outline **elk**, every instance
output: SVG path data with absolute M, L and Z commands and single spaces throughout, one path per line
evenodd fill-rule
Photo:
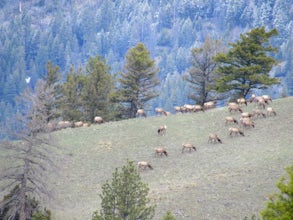
M 208 141 L 208 143 L 222 143 L 221 139 L 219 138 L 217 134 L 211 134 L 213 133 L 209 134 Z

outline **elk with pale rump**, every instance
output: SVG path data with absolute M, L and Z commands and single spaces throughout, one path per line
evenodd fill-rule
M 146 119 L 147 116 L 144 109 L 138 109 L 136 114 L 138 118 L 139 117 L 145 117 Z
M 228 131 L 229 131 L 229 135 L 231 136 L 234 135 L 234 136 L 238 135 L 245 136 L 243 132 L 238 128 L 234 127 L 230 127 Z
M 190 153 L 192 149 L 193 150 L 196 151 L 196 147 L 191 143 L 183 143 L 182 146 L 182 151 L 181 152 L 183 153 L 185 149 L 188 149 Z
M 103 118 L 99 116 L 97 116 L 94 118 L 94 122 L 100 124 L 104 123 L 105 122 Z
M 156 148 L 155 149 L 155 154 L 161 156 L 161 158 L 164 154 L 167 158 L 168 154 L 165 148 L 163 147 L 158 147 Z
M 237 124 L 238 124 L 238 122 L 234 117 L 228 116 L 225 118 L 225 125 L 232 124 L 230 123 L 234 124 L 232 123 Z
M 166 134 L 167 126 L 165 125 L 163 125 L 159 127 L 157 131 L 158 133 L 158 135 L 165 135 Z
M 209 134 L 208 141 L 208 143 L 222 143 L 221 139 L 219 138 L 217 134 L 211 134 L 213 133 Z
M 157 116 L 160 115 L 158 116 L 163 115 L 167 116 L 168 115 L 166 111 L 162 108 L 155 108 L 155 112 Z
M 137 165 L 138 167 L 138 169 L 144 170 L 148 168 L 152 170 L 153 170 L 153 167 L 150 165 L 151 164 L 145 161 L 139 161 Z
M 276 116 L 277 114 L 275 110 L 271 107 L 268 107 L 267 110 L 267 116 L 273 115 L 272 114 Z

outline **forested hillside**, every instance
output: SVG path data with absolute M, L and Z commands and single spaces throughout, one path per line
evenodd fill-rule
M 272 40 L 272 44 L 280 50 L 275 58 L 281 63 L 272 70 L 273 75 L 282 79 L 282 85 L 265 92 L 274 97 L 293 94 L 293 45 L 293 8 L 291 0 L 212 0 L 208 1 L 196 0 L 139 0 L 125 0 L 121 1 L 109 0 L 49 0 L 1 0 L 0 5 L 0 116 L 1 121 L 16 111 L 14 99 L 27 86 L 34 87 L 38 79 L 43 77 L 46 73 L 46 65 L 48 61 L 59 67 L 64 81 L 71 67 L 78 68 L 83 68 L 90 58 L 98 55 L 104 58 L 110 67 L 113 75 L 121 70 L 125 62 L 125 54 L 132 47 L 141 42 L 147 47 L 160 69 L 159 75 L 160 81 L 160 96 L 150 102 L 150 107 L 161 106 L 169 110 L 175 105 L 180 105 L 191 101 L 187 99 L 188 87 L 181 76 L 190 66 L 190 52 L 193 47 L 200 47 L 207 36 L 222 41 L 228 48 L 228 43 L 237 40 L 241 34 L 255 27 L 264 26 L 268 29 L 276 28 L 280 34 Z

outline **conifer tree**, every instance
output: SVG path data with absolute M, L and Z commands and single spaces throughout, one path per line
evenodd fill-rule
M 132 118 L 136 116 L 136 113 L 139 108 L 144 108 L 146 103 L 150 100 L 158 96 L 158 91 L 156 91 L 156 86 L 159 85 L 159 80 L 157 77 L 157 73 L 159 72 L 159 68 L 155 66 L 155 61 L 150 58 L 150 53 L 141 42 L 127 52 L 126 59 L 125 72 L 121 73 L 120 84 L 121 82 L 121 88 L 118 89 L 117 94 L 117 99 L 124 105 L 125 109 L 125 116 L 128 118 Z
M 82 105 L 84 109 L 85 120 L 92 122 L 95 116 L 100 115 L 98 116 L 103 116 L 104 119 L 109 120 L 114 117 L 111 109 L 111 103 L 110 96 L 113 91 L 114 87 L 114 81 L 112 77 L 109 72 L 111 68 L 105 63 L 107 62 L 98 56 L 96 57 L 91 57 L 86 67 L 86 75 L 83 86 L 82 91 Z
M 278 189 L 279 187 L 280 193 L 278 194 L 274 194 L 271 199 L 267 204 L 266 208 L 265 209 L 261 211 L 262 218 L 265 220 L 289 220 L 293 219 L 293 165 L 290 165 L 292 166 L 286 168 L 287 173 L 289 178 L 287 181 L 285 177 L 281 178 L 277 184 Z
M 220 76 L 216 83 L 215 89 L 219 92 L 234 92 L 236 97 L 246 97 L 251 90 L 268 88 L 270 85 L 277 84 L 280 82 L 277 78 L 271 78 L 269 73 L 273 66 L 277 63 L 275 59 L 267 54 L 277 52 L 277 49 L 271 46 L 269 42 L 270 38 L 278 34 L 277 30 L 275 29 L 266 32 L 264 26 L 259 28 L 256 28 L 245 34 L 240 36 L 241 40 L 234 43 L 230 43 L 231 49 L 226 53 L 219 53 L 214 59 L 221 64 L 217 70 Z
M 102 193 L 100 196 L 102 200 L 101 207 L 100 215 L 98 211 L 94 212 L 92 220 L 124 220 L 128 219 L 135 220 L 137 219 L 144 220 L 152 219 L 154 215 L 155 211 L 155 206 L 149 206 L 150 199 L 147 197 L 149 189 L 147 184 L 143 183 L 141 179 L 140 175 L 133 161 L 127 161 L 127 164 L 123 166 L 120 171 L 117 167 L 113 175 L 112 181 L 107 181 L 102 187 Z

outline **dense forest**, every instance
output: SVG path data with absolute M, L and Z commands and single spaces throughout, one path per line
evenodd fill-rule
M 1 0 L 0 6 L 0 120 L 3 121 L 18 110 L 14 99 L 27 87 L 34 88 L 38 79 L 43 78 L 47 71 L 46 66 L 49 60 L 53 65 L 58 66 L 62 76 L 60 80 L 65 81 L 68 73 L 73 69 L 85 68 L 91 57 L 101 56 L 111 68 L 110 72 L 113 76 L 122 71 L 125 61 L 125 56 L 128 50 L 140 42 L 144 44 L 157 64 L 160 70 L 158 74 L 160 81 L 160 95 L 149 102 L 149 112 L 155 107 L 160 106 L 172 112 L 173 105 L 181 105 L 192 101 L 188 99 L 189 85 L 181 78 L 190 66 L 190 54 L 192 48 L 201 46 L 207 37 L 222 41 L 228 48 L 230 43 L 239 39 L 240 35 L 253 28 L 263 26 L 267 29 L 277 28 L 279 36 L 272 38 L 272 45 L 278 48 L 278 52 L 275 58 L 279 61 L 278 65 L 272 69 L 271 74 L 281 79 L 282 84 L 265 91 L 273 97 L 293 94 L 293 6 L 291 0 L 212 0 L 208 1 L 198 0 L 127 0 L 123 1 L 111 0 L 49 0 Z

